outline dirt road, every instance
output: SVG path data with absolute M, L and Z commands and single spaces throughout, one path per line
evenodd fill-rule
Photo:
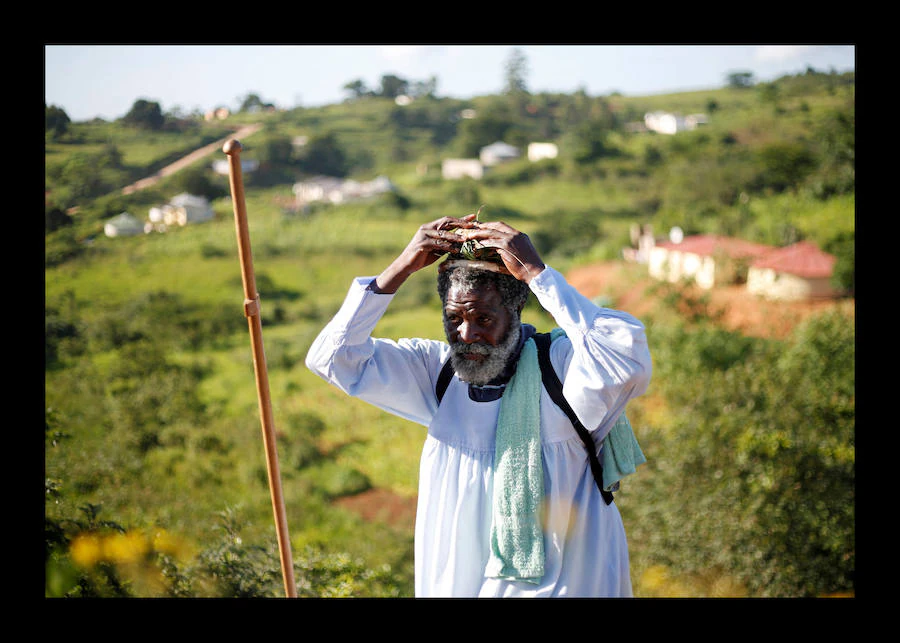
M 209 144 L 194 151 L 175 162 L 162 168 L 155 174 L 140 180 L 124 188 L 122 192 L 127 195 L 153 185 L 162 178 L 170 175 L 192 164 L 202 158 L 216 151 L 220 151 L 226 141 L 233 138 L 240 140 L 254 134 L 262 128 L 262 124 L 251 124 L 238 129 L 231 135 L 216 142 Z

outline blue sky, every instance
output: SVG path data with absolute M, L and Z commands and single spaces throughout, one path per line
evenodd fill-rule
M 342 101 L 348 95 L 342 86 L 359 78 L 371 89 L 379 89 L 382 76 L 390 73 L 412 82 L 437 77 L 437 95 L 461 98 L 497 93 L 503 90 L 506 63 L 516 46 L 524 52 L 527 63 L 526 82 L 529 91 L 570 93 L 582 88 L 590 95 L 606 95 L 614 91 L 632 96 L 723 87 L 730 72 L 749 70 L 757 81 L 770 81 L 782 75 L 803 72 L 808 66 L 820 71 L 855 71 L 855 45 L 547 45 L 106 45 L 45 45 L 45 104 L 61 106 L 73 121 L 120 118 L 140 98 L 159 102 L 163 110 L 205 111 L 221 105 L 234 109 L 250 92 L 281 108 L 329 104 Z

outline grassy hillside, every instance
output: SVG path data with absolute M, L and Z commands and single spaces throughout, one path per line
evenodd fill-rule
M 235 122 L 263 121 L 264 129 L 245 141 L 243 157 L 261 160 L 260 172 L 244 178 L 291 537 L 302 595 L 407 596 L 412 595 L 412 526 L 366 521 L 333 501 L 376 487 L 413 502 L 423 429 L 347 398 L 308 373 L 302 362 L 310 343 L 340 304 L 353 276 L 376 274 L 401 250 L 420 224 L 446 214 L 461 215 L 485 203 L 484 219 L 500 218 L 530 234 L 547 261 L 562 271 L 596 260 L 618 258 L 633 223 L 652 223 L 661 234 L 677 223 L 689 232 L 716 231 L 779 245 L 804 236 L 826 247 L 854 234 L 855 200 L 852 177 L 853 75 L 783 78 L 773 91 L 728 89 L 653 97 L 533 95 L 530 110 L 519 115 L 502 95 L 463 101 L 423 99 L 404 109 L 383 98 L 272 114 L 236 115 Z M 45 372 L 48 595 L 277 595 L 281 594 L 240 276 L 228 184 L 204 162 L 143 192 L 123 196 L 120 188 L 224 133 L 221 125 L 194 125 L 150 134 L 116 123 L 71 123 L 67 134 L 47 139 L 46 368 Z M 806 335 L 792 343 L 795 364 L 772 365 L 786 345 L 761 344 L 661 317 L 646 319 L 659 369 L 647 399 L 634 404 L 635 428 L 655 463 L 619 499 L 630 535 L 638 595 L 708 595 L 724 583 L 734 593 L 766 595 L 744 577 L 757 561 L 719 560 L 712 578 L 700 559 L 674 554 L 649 516 L 677 516 L 679 507 L 656 485 L 693 458 L 718 452 L 706 442 L 672 460 L 678 431 L 717 426 L 716 403 L 741 406 L 740 400 L 700 400 L 723 376 L 747 384 L 737 370 L 752 366 L 788 377 L 805 357 Z M 402 196 L 294 213 L 288 206 L 293 181 L 316 172 L 314 160 L 283 143 L 297 136 L 327 137 L 350 178 L 390 177 Z M 484 136 L 486 145 L 500 132 L 512 140 L 557 140 L 561 158 L 532 165 L 524 160 L 498 168 L 481 181 L 443 181 L 438 164 Z M 110 239 L 102 235 L 102 222 L 125 209 L 139 216 L 191 185 L 197 185 L 212 199 L 216 220 L 159 234 Z M 422 272 L 406 283 L 376 331 L 381 335 L 443 337 L 432 273 Z M 775 595 L 805 595 L 852 590 L 852 523 L 851 538 L 821 546 L 824 562 L 843 557 L 839 576 L 809 571 L 820 583 L 770 581 Z M 829 458 L 816 459 L 818 470 L 852 476 L 852 396 L 845 393 L 850 370 L 821 405 L 841 404 L 825 425 L 843 437 L 850 426 L 850 454 L 828 442 Z M 708 114 L 711 122 L 702 129 L 667 137 L 626 127 L 654 109 Z M 758 458 L 764 446 L 770 463 L 798 467 L 786 442 L 769 443 L 746 427 L 770 425 L 778 418 L 746 416 L 741 446 L 730 457 Z M 762 548 L 748 530 L 733 529 L 722 550 Z M 784 553 L 760 553 L 770 578 L 785 576 Z M 525 318 L 545 330 L 553 322 L 532 303 Z M 829 334 L 824 344 L 848 342 L 828 324 L 806 334 Z M 468 107 L 477 109 L 483 130 L 456 115 Z M 757 394 L 780 385 L 773 377 L 755 382 Z M 847 535 L 847 525 L 837 514 L 830 534 Z M 745 520 L 763 525 L 769 517 L 748 513 Z M 734 503 L 736 489 L 712 496 Z M 673 346 L 703 359 L 686 360 Z

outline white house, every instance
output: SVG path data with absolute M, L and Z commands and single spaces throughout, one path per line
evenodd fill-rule
M 715 235 L 696 235 L 683 238 L 680 242 L 667 241 L 656 244 L 650 249 L 648 267 L 649 274 L 657 279 L 675 282 L 684 279 L 693 279 L 698 286 L 705 289 L 711 288 L 716 284 L 734 283 L 746 278 L 749 265 L 765 256 L 773 250 L 771 246 Z
M 468 177 L 478 180 L 484 177 L 484 167 L 482 163 L 479 159 L 444 159 L 442 162 L 442 178 L 452 180 Z
M 500 141 L 495 142 L 480 149 L 480 159 L 483 165 L 490 167 L 506 161 L 517 159 L 520 155 L 519 149 L 513 146 Z
M 754 262 L 748 270 L 747 288 L 749 292 L 773 300 L 798 301 L 834 297 L 837 293 L 830 283 L 837 258 L 821 250 L 812 242 L 802 241 L 783 248 L 779 248 Z
M 229 161 L 226 159 L 219 159 L 213 162 L 212 167 L 213 171 L 217 174 L 226 176 L 229 175 Z M 259 161 L 255 159 L 241 159 L 241 172 L 244 174 L 250 173 L 256 171 L 259 167 Z
M 369 198 L 382 194 L 395 191 L 395 186 L 386 176 L 379 176 L 370 181 L 343 180 L 339 178 L 326 176 L 318 176 L 311 179 L 295 183 L 292 188 L 297 206 L 302 207 L 312 202 L 321 201 L 335 204 Z
M 144 225 L 135 217 L 127 212 L 123 212 L 107 221 L 104 226 L 104 232 L 107 237 L 130 236 L 144 233 Z
M 644 122 L 647 129 L 664 134 L 673 134 L 686 129 L 686 124 L 684 118 L 679 115 L 673 113 L 662 111 L 647 112 L 644 117 Z
M 533 142 L 528 145 L 527 152 L 527 156 L 530 161 L 535 162 L 544 159 L 550 159 L 557 158 L 558 154 L 558 148 L 556 144 L 547 142 Z
M 664 134 L 674 134 L 680 131 L 692 130 L 709 122 L 705 114 L 692 114 L 686 117 L 679 114 L 659 110 L 646 113 L 644 117 L 644 124 L 647 129 Z
M 214 218 L 214 212 L 205 197 L 193 195 L 186 193 L 182 193 L 172 198 L 169 203 L 162 206 L 150 208 L 148 215 L 151 229 L 164 230 L 166 226 L 178 225 L 182 226 L 192 223 L 204 222 Z
M 214 212 L 205 197 L 185 193 L 181 193 L 172 198 L 167 206 L 163 206 L 163 220 L 166 225 L 183 225 L 208 221 L 214 218 Z
M 317 201 L 339 202 L 342 198 L 340 191 L 343 182 L 340 178 L 325 176 L 318 176 L 308 180 L 295 183 L 292 188 L 296 202 L 300 205 Z

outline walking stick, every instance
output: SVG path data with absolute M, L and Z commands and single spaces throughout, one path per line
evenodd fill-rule
M 228 157 L 230 182 L 245 299 L 244 312 L 248 319 L 263 435 L 267 461 L 268 476 L 280 554 L 285 589 L 287 597 L 296 597 L 296 587 L 293 575 L 293 563 L 282 492 L 264 348 L 263 344 L 259 303 L 254 274 L 248 228 L 240 158 L 241 143 L 231 138 L 225 144 L 223 150 Z

